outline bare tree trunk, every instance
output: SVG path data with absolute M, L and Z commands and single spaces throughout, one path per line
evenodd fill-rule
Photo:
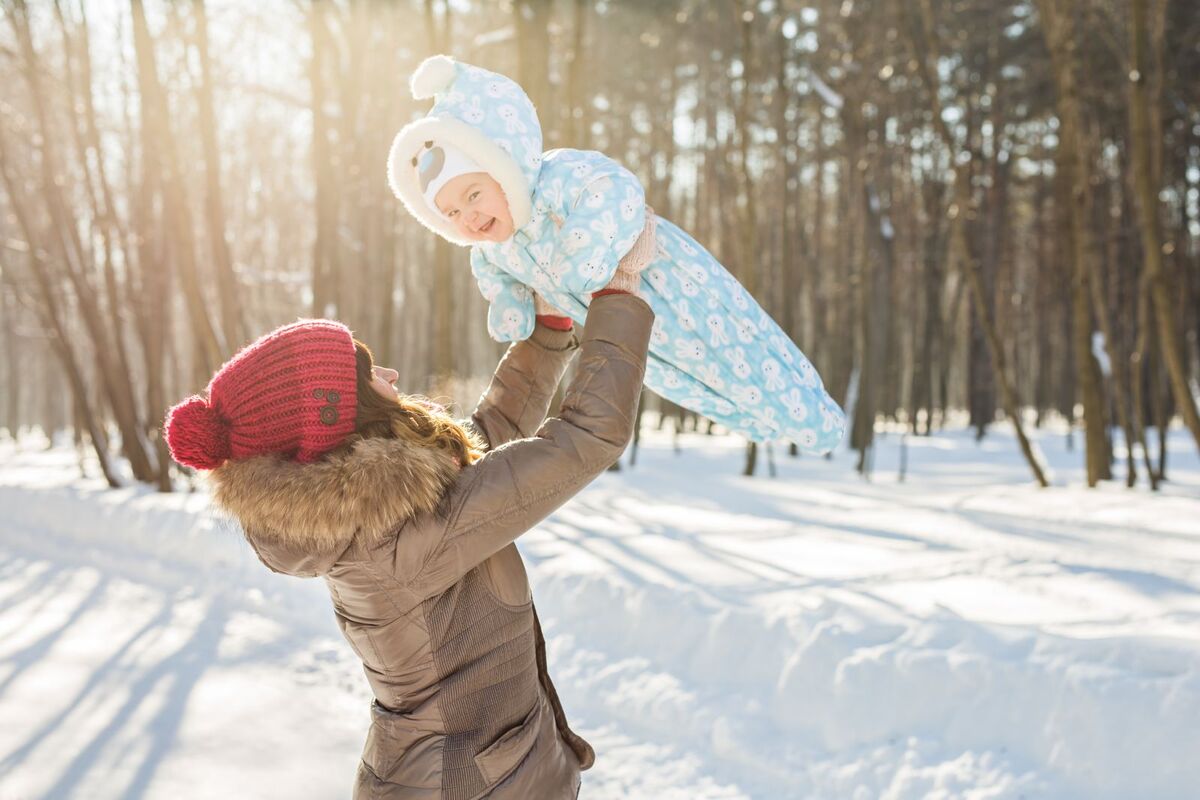
M 976 264 L 982 288 L 985 307 L 981 309 L 973 302 L 968 312 L 968 330 L 967 393 L 970 424 L 975 430 L 975 441 L 980 441 L 995 418 L 995 392 L 994 381 L 995 367 L 989 355 L 989 346 L 980 319 L 985 314 L 998 326 L 995 299 L 996 261 L 996 236 L 990 228 L 994 223 L 995 181 L 983 193 L 981 214 L 969 214 L 963 223 L 965 236 L 971 237 L 967 250 L 980 256 Z M 978 151 L 971 143 L 977 127 L 969 121 L 967 139 L 964 148 L 972 151 L 972 158 L 963 169 L 968 172 L 968 184 L 975 185 L 973 167 L 983 159 L 974 157 Z M 973 120 L 977 115 L 968 114 L 968 120 Z
M 974 256 L 971 252 L 965 223 L 972 201 L 969 177 L 962 165 L 956 163 L 954 201 L 952 208 L 952 241 L 958 241 L 959 258 L 955 259 L 964 274 L 989 345 L 997 379 L 1000 383 L 1005 413 L 1012 422 L 1022 452 L 1039 485 L 1044 488 L 1048 485 L 1041 463 L 1025 433 L 1018 401 L 1009 379 L 1003 347 L 988 311 L 985 294 Z M 934 122 L 944 145 L 953 155 L 955 151 L 954 138 L 944 118 L 942 104 L 939 96 L 940 82 L 936 77 L 937 51 L 930 0 L 921 0 L 920 5 L 923 31 L 926 43 L 922 57 L 916 58 L 931 101 Z
M 795 220 L 794 208 L 798 203 L 796 197 L 798 193 L 792 187 L 797 181 L 794 169 L 788 157 L 794 148 L 787 116 L 790 94 L 787 83 L 788 50 L 791 42 L 783 34 L 782 25 L 774 40 L 778 54 L 776 80 L 776 90 L 773 95 L 774 103 L 774 125 L 778 139 L 779 207 L 778 230 L 781 241 L 779 258 L 780 284 L 776 296 L 778 308 L 777 320 L 785 335 L 795 339 L 797 310 L 805 265 L 797 258 L 793 237 L 804 238 L 803 228 L 792 224 Z
M 378 324 L 378 338 L 373 346 L 379 348 L 379 356 L 384 363 L 391 365 L 398 361 L 396 326 L 397 308 L 396 294 L 399 270 L 407 265 L 397 259 L 397 216 L 405 213 L 388 190 L 384 181 L 378 181 L 376 198 L 379 236 L 378 246 L 379 282 L 374 298 L 375 314 Z M 382 64 L 378 78 L 381 91 L 390 91 L 394 85 L 391 76 L 400 73 L 400 61 L 395 49 L 382 47 L 376 56 Z M 387 139 L 397 125 L 396 113 L 392 103 L 377 103 L 375 125 L 382 135 L 380 153 L 387 148 Z M 387 42 L 396 41 L 402 34 L 403 20 L 408 10 L 389 6 L 383 22 L 388 33 Z M 412 298 L 405 297 L 405 303 Z
M 1147 350 L 1157 356 L 1151 363 L 1148 369 L 1151 394 L 1150 402 L 1152 415 L 1157 434 L 1158 444 L 1158 463 L 1155 471 L 1158 481 L 1167 481 L 1166 466 L 1168 452 L 1167 443 L 1167 436 L 1171 418 L 1169 393 L 1164 393 L 1158 367 L 1161 360 L 1161 348 L 1155 346 L 1156 342 L 1148 342 Z
M 944 191 L 933 192 L 932 188 L 923 194 L 931 195 L 924 204 L 924 214 L 928 230 L 923 239 L 922 267 L 920 279 L 923 297 L 923 326 L 918 366 L 914 373 L 914 409 L 925 408 L 926 415 L 923 434 L 927 436 L 931 434 L 936 403 L 934 393 L 935 362 L 939 360 L 942 345 L 937 333 L 941 326 L 943 285 L 946 277 L 939 267 L 939 255 L 943 247 L 940 236 Z M 937 185 L 934 181 L 930 179 L 930 185 Z
M 156 161 L 156 171 L 160 179 L 165 217 L 171 233 L 172 250 L 177 262 L 192 334 L 196 344 L 198 381 L 203 382 L 220 366 L 227 352 L 209 318 L 196 261 L 196 253 L 191 214 L 188 207 L 176 144 L 169 122 L 169 114 L 162 86 L 159 80 L 154 45 L 147 26 L 142 0 L 130 0 L 133 21 L 134 43 L 138 61 L 138 82 L 142 105 L 142 123 L 145 128 L 146 146 L 142 156 Z
M 1135 345 L 1130 357 L 1130 365 L 1132 400 L 1133 405 L 1132 422 L 1137 440 L 1142 448 L 1144 462 L 1152 490 L 1158 490 L 1158 478 L 1152 463 L 1144 432 L 1145 428 L 1146 413 L 1144 400 L 1145 358 L 1149 320 L 1149 293 L 1144 276 L 1138 289 L 1136 324 L 1137 332 Z
M 1088 279 L 1093 309 L 1103 335 L 1105 351 L 1109 360 L 1111 372 L 1111 385 L 1117 411 L 1118 421 L 1124 433 L 1128 453 L 1126 483 L 1129 488 L 1136 484 L 1136 470 L 1133 453 L 1134 448 L 1138 441 L 1134 431 L 1126 396 L 1127 380 L 1124 360 L 1120 352 L 1115 329 L 1109 314 L 1109 306 L 1104 296 L 1103 277 L 1100 273 L 1098 257 L 1087 260 L 1091 268 Z
M 890 317 L 888 310 L 893 259 L 890 223 L 884 214 L 876 185 L 866 172 L 872 162 L 868 146 L 867 122 L 860 113 L 862 104 L 857 83 L 843 88 L 848 94 L 840 112 L 846 141 L 846 159 L 849 176 L 847 191 L 851 193 L 851 200 L 858 205 L 858 270 L 857 291 L 859 298 L 859 382 L 850 435 L 850 446 L 859 453 L 856 466 L 858 473 L 865 475 L 869 472 L 874 436 L 874 425 L 879 412 L 886 366 Z
M 20 390 L 21 383 L 18 378 L 23 360 L 17 344 L 17 316 L 19 305 L 16 288 L 12 284 L 12 276 L 9 270 L 0 268 L 0 313 L 3 317 L 4 351 L 4 382 L 5 392 L 4 415 L 4 426 L 13 440 L 18 441 L 21 421 L 20 404 L 21 395 Z
M 513 5 L 518 62 L 518 81 L 542 116 L 541 122 L 547 148 L 559 146 L 561 135 L 556 115 L 548 113 L 551 108 L 549 73 L 549 47 L 547 43 L 547 34 L 552 8 L 552 0 L 517 0 Z
M 51 223 L 47 251 L 60 253 L 64 271 L 74 290 L 77 307 L 86 326 L 99 367 L 101 381 L 122 437 L 122 448 L 137 479 L 146 481 L 151 473 L 151 465 L 143 447 L 130 375 L 119 371 L 118 365 L 113 362 L 110 334 L 98 304 L 97 294 L 85 271 L 85 256 L 78 228 L 69 210 L 64 191 L 59 159 L 55 145 L 58 140 L 47 106 L 47 97 L 44 93 L 24 0 L 17 0 L 11 20 L 21 48 L 26 81 L 29 85 L 40 132 L 42 188 Z M 36 232 L 30 227 L 28 235 L 33 237 Z M 20 201 L 14 196 L 14 205 Z
M 1131 0 L 1132 21 L 1131 28 L 1132 67 L 1130 74 L 1130 98 L 1131 136 L 1139 227 L 1143 245 L 1143 264 L 1153 305 L 1160 349 L 1176 405 L 1196 443 L 1200 449 L 1200 413 L 1188 385 L 1186 365 L 1171 303 L 1171 286 L 1163 268 L 1158 213 L 1158 199 L 1159 185 L 1151 151 L 1153 139 L 1150 107 L 1146 95 L 1146 78 L 1149 67 L 1145 50 L 1147 34 L 1147 0 Z M 1162 24 L 1163 4 L 1156 4 L 1156 17 L 1149 23 L 1158 29 Z M 1157 107 L 1153 111 L 1156 116 L 1159 112 Z
M 195 19 L 195 44 L 199 65 L 199 77 L 197 91 L 199 118 L 205 165 L 205 202 L 208 233 L 220 304 L 222 326 L 227 352 L 235 349 L 246 340 L 245 322 L 238 284 L 226 235 L 225 215 L 221 182 L 221 165 L 218 141 L 209 51 L 207 14 L 204 0 L 193 0 Z
M 451 263 L 453 251 L 457 248 L 438 236 L 433 244 L 434 254 L 430 267 L 433 272 L 433 312 L 429 334 L 433 337 L 434 357 L 433 372 L 440 379 L 449 378 L 453 372 L 455 340 L 453 326 L 453 311 L 455 307 L 452 270 L 454 265 Z
M 758 446 L 756 441 L 748 441 L 746 448 L 744 465 L 742 475 L 748 477 L 754 475 L 757 467 L 757 460 Z
M 883 209 L 875 185 L 860 177 L 863 200 L 863 221 L 865 238 L 873 244 L 863 250 L 864 274 L 868 276 L 861 282 L 864 300 L 863 311 L 863 328 L 864 340 L 860 389 L 855 410 L 854 426 L 855 440 L 851 443 L 860 451 L 857 467 L 860 474 L 866 474 L 872 461 L 870 453 L 874 443 L 874 422 L 879 411 L 880 383 L 884 376 L 891 323 L 890 302 L 892 275 L 894 268 L 893 239 L 890 220 Z M 866 265 L 878 258 L 878 266 L 869 272 Z
M 823 340 L 826 334 L 825 318 L 828 313 L 826 298 L 830 276 L 825 264 L 827 250 L 825 244 L 825 231 L 828 203 L 824 186 L 824 178 L 826 167 L 826 147 L 823 140 L 824 122 L 818 110 L 815 126 L 816 150 L 813 159 L 815 167 L 815 178 L 813 185 L 811 244 L 811 262 L 814 266 L 813 275 L 808 287 L 806 310 L 810 313 L 812 319 L 801 320 L 795 333 L 796 341 L 804 348 L 814 347 L 812 351 L 805 349 L 811 358 L 818 359 L 819 353 L 814 346 L 817 340 Z
M 171 472 L 172 460 L 160 427 L 167 405 L 167 352 L 171 344 L 172 333 L 169 324 L 170 289 L 173 282 L 172 262 L 165 254 L 166 225 L 157 199 L 163 192 L 161 163 L 155 155 L 153 134 L 146 115 L 150 112 L 144 103 L 138 103 L 141 119 L 137 134 L 128 108 L 134 104 L 128 94 L 123 107 L 129 150 L 133 150 L 139 134 L 142 156 L 136 176 L 132 159 L 127 167 L 126 183 L 131 193 L 131 229 L 140 232 L 135 236 L 129 236 L 126 253 L 136 253 L 136 259 L 128 258 L 129 263 L 138 265 L 126 283 L 128 306 L 133 310 L 142 345 L 146 405 L 156 417 L 154 443 L 159 465 L 155 480 L 159 492 L 171 492 Z M 188 381 L 189 386 L 198 386 L 207 376 L 193 374 Z M 137 71 L 127 64 L 126 71 Z
M 29 246 L 32 276 L 37 287 L 40 301 L 35 305 L 42 323 L 51 333 L 51 344 L 66 374 L 80 418 L 89 435 L 103 475 L 109 486 L 115 488 L 121 485 L 111 465 L 105 436 L 101 422 L 93 410 L 80 362 L 71 344 L 73 340 L 67 333 L 61 301 L 56 292 L 51 277 L 56 271 L 47 258 L 45 249 L 40 245 L 40 239 L 20 196 L 16 193 L 15 180 L 10 168 L 3 136 L 0 136 L 0 172 L 9 200 L 9 206 Z
M 1072 336 L 1083 404 L 1086 448 L 1085 459 L 1088 486 L 1095 486 L 1098 481 L 1111 478 L 1111 457 L 1098 366 L 1092 354 L 1091 285 L 1094 281 L 1093 261 L 1096 256 L 1089 225 L 1091 202 L 1089 157 L 1084 137 L 1081 107 L 1076 72 L 1078 59 L 1076 37 L 1072 24 L 1075 15 L 1074 0 L 1038 0 L 1056 88 L 1058 115 L 1060 119 L 1058 162 L 1067 194 L 1072 252 Z
M 570 116 L 570 122 L 565 126 L 564 135 L 568 138 L 564 145 L 586 150 L 589 131 L 587 92 L 585 88 L 584 72 L 586 61 L 584 45 L 588 12 L 591 4 L 586 0 L 574 0 L 572 7 L 572 47 L 565 55 L 568 63 L 565 92 L 567 112 Z
M 733 12 L 740 25 L 741 37 L 740 57 L 743 67 L 741 88 L 734 102 L 734 129 L 739 157 L 736 184 L 740 197 L 744 199 L 744 205 L 735 202 L 739 223 L 738 227 L 737 274 L 746 291 L 753 297 L 759 295 L 757 225 L 755 187 L 749 172 L 749 98 L 755 76 L 753 42 L 753 12 L 743 12 L 744 0 L 732 0 Z M 744 475 L 753 475 L 757 456 L 757 448 L 754 442 L 748 442 Z
M 116 211 L 117 205 L 103 155 L 94 101 L 94 88 L 89 29 L 82 2 L 80 6 L 81 19 L 79 40 L 81 76 L 79 94 L 85 113 L 80 115 L 84 140 L 81 150 L 81 163 L 94 162 L 99 193 L 90 190 L 94 217 L 98 220 L 105 261 L 104 270 L 105 302 L 112 331 L 116 360 L 122 375 L 135 375 L 126 341 L 126 315 L 123 311 L 124 296 L 122 281 L 118 276 L 115 261 L 118 252 L 126 270 L 124 283 L 128 284 L 132 279 L 133 259 L 126 244 L 129 238 L 122 226 Z M 140 421 L 139 432 L 148 431 L 147 415 L 137 410 L 136 394 L 131 387 L 130 394 L 136 417 Z M 148 443 L 138 442 L 149 457 L 155 452 Z M 59 14 L 66 38 L 66 25 Z M 157 409 L 146 409 L 151 416 Z
M 328 8 L 324 3 L 314 2 L 308 10 L 307 17 L 313 53 L 309 63 L 309 80 L 311 93 L 312 131 L 312 152 L 315 181 L 315 205 L 316 225 L 313 254 L 312 287 L 312 314 L 317 317 L 336 316 L 339 312 L 338 282 L 335 276 L 337 269 L 337 248 L 338 200 L 330 133 L 331 123 L 326 112 L 326 62 L 334 53 L 324 17 Z

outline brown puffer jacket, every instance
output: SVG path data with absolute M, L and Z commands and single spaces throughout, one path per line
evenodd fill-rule
M 614 293 L 593 300 L 580 342 L 571 331 L 554 331 L 539 324 L 530 339 L 511 345 L 470 420 L 489 441 L 489 453 L 460 471 L 447 454 L 389 439 L 360 440 L 351 450 L 308 465 L 264 457 L 228 463 L 212 473 L 216 502 L 237 518 L 262 561 L 273 570 L 295 576 L 321 576 L 326 580 L 341 630 L 362 661 L 374 695 L 372 717 L 353 797 L 458 800 L 487 797 L 547 800 L 577 796 L 581 771 L 595 760 L 591 746 L 570 730 L 546 668 L 545 648 L 523 562 L 513 542 L 583 488 L 619 457 L 631 438 L 654 314 L 643 299 Z M 580 360 L 557 417 L 544 420 L 553 392 L 577 346 Z

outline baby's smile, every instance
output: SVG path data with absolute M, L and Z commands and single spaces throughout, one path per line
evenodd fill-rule
M 445 218 L 454 224 L 463 237 L 472 241 L 502 241 L 513 235 L 513 227 L 506 197 L 500 185 L 486 172 L 475 172 L 457 176 L 446 183 L 439 191 L 435 198 L 435 205 Z

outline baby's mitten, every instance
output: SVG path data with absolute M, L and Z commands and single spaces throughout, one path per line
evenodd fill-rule
M 480 292 L 489 304 L 487 322 L 489 335 L 496 341 L 507 342 L 526 339 L 534 330 L 536 310 L 532 290 L 527 286 L 489 261 L 479 248 L 471 248 L 471 268 Z
M 501 284 L 501 290 L 491 299 L 488 311 L 488 333 L 495 341 L 506 342 L 524 340 L 532 333 L 535 323 L 535 311 L 532 293 L 526 285 L 515 282 Z

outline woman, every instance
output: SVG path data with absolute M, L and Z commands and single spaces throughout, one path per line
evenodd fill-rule
M 611 287 L 595 294 L 579 341 L 565 319 L 542 316 L 531 338 L 511 345 L 468 423 L 457 423 L 438 409 L 394 393 L 395 373 L 374 366 L 369 352 L 339 323 L 314 319 L 283 327 L 246 348 L 214 375 L 206 398 L 192 397 L 169 412 L 165 432 L 174 457 L 185 465 L 212 470 L 215 502 L 241 521 L 247 539 L 267 567 L 282 574 L 324 577 L 344 636 L 361 659 L 373 693 L 373 718 L 356 779 L 354 798 L 577 798 L 581 773 L 595 760 L 591 746 L 570 730 L 547 671 L 545 649 L 523 563 L 513 541 L 576 494 L 619 457 L 631 437 L 654 314 L 644 300 Z M 558 417 L 543 420 L 555 387 L 576 347 L 581 356 Z

